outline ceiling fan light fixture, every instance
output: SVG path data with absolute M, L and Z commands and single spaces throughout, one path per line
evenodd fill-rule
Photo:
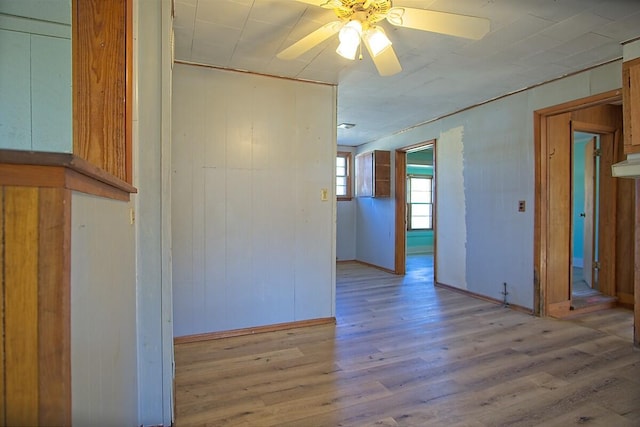
M 341 56 L 347 59 L 354 60 L 360 44 L 360 39 L 362 32 L 362 24 L 356 20 L 351 20 L 339 31 L 339 37 L 340 43 L 336 51 Z
M 392 43 L 381 28 L 377 27 L 373 27 L 366 31 L 364 36 L 369 46 L 369 48 L 373 57 L 377 56 L 392 45 Z
M 351 43 L 341 42 L 336 50 L 338 54 L 346 59 L 355 60 L 359 45 L 359 43 Z

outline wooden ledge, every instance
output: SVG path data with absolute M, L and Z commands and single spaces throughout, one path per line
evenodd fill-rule
M 128 201 L 131 193 L 137 193 L 137 189 L 128 183 L 108 173 L 83 159 L 69 153 L 56 153 L 10 150 L 1 149 L 0 154 L 0 185 L 47 187 L 59 187 L 107 198 Z

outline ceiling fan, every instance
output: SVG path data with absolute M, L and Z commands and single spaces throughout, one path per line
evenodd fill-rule
M 389 76 L 400 72 L 402 68 L 387 36 L 383 28 L 375 24 L 385 19 L 396 26 L 473 39 L 479 39 L 489 32 L 490 24 L 488 19 L 463 15 L 405 7 L 392 7 L 392 0 L 295 0 L 297 1 L 333 10 L 339 19 L 328 23 L 309 34 L 276 55 L 281 59 L 294 59 L 337 33 L 340 43 L 336 52 L 343 57 L 353 60 L 360 49 L 359 59 L 362 59 L 361 42 L 367 48 L 380 75 Z

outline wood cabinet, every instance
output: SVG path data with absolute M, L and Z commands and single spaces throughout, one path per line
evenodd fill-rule
M 640 153 L 640 58 L 623 62 L 623 83 L 622 87 L 623 97 L 624 142 L 625 153 Z
M 390 179 L 390 151 L 375 150 L 370 152 L 360 154 L 356 156 L 356 197 L 390 197 L 391 184 Z

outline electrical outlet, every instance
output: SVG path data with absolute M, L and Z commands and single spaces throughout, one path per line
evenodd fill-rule
M 524 200 L 520 200 L 518 203 L 518 211 L 521 212 L 525 212 L 526 208 L 526 202 Z
M 322 188 L 321 191 L 321 201 L 328 201 L 328 189 L 324 188 Z
M 135 222 L 135 212 L 133 208 L 130 208 L 129 211 L 129 215 L 130 223 L 132 226 Z

